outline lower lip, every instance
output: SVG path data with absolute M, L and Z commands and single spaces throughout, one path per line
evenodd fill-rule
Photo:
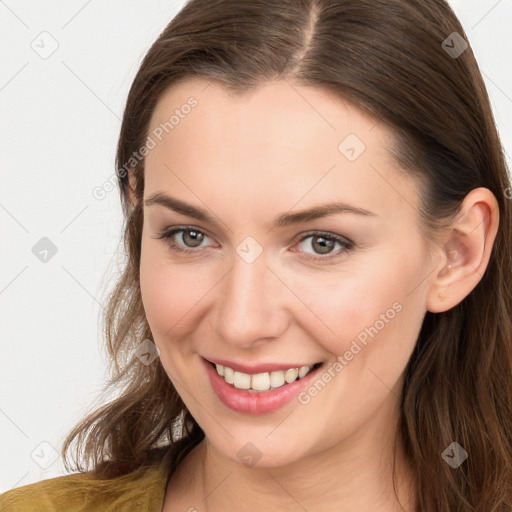
M 294 399 L 302 390 L 308 386 L 322 367 L 321 365 L 309 372 L 305 377 L 270 391 L 249 393 L 248 390 L 239 389 L 228 383 L 217 372 L 210 362 L 202 358 L 212 387 L 219 399 L 224 405 L 237 412 L 245 414 L 255 415 L 275 412 L 283 407 Z

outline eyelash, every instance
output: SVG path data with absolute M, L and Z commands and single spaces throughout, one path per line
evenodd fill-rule
M 324 256 L 313 256 L 300 250 L 295 252 L 300 252 L 306 255 L 304 258 L 308 260 L 317 262 L 321 261 L 325 262 L 341 256 L 343 254 L 352 250 L 355 245 L 351 240 L 329 232 L 313 231 L 305 234 L 297 243 L 300 243 L 309 238 L 323 238 L 337 242 L 342 246 L 342 249 Z M 192 226 L 181 226 L 159 232 L 158 239 L 163 239 L 168 247 L 175 251 L 185 254 L 199 253 L 200 249 L 184 248 L 178 245 L 172 238 L 175 233 L 190 231 L 198 232 L 204 235 L 208 236 L 205 232 Z

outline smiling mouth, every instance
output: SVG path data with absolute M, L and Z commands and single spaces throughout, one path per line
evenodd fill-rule
M 228 367 L 213 363 L 209 361 L 209 363 L 224 380 L 227 383 L 238 389 L 246 390 L 250 393 L 255 393 L 269 391 L 285 386 L 303 378 L 318 367 L 322 366 L 322 362 L 309 366 L 305 366 L 255 374 L 249 374 L 237 371 Z

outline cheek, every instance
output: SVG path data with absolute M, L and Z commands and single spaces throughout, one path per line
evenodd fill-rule
M 393 297 L 386 293 L 380 293 L 374 289 L 371 294 L 365 293 L 355 294 L 350 287 L 344 286 L 338 291 L 332 291 L 328 294 L 324 291 L 310 292 L 309 299 L 310 309 L 316 314 L 303 317 L 305 321 L 303 328 L 315 336 L 316 340 L 321 343 L 326 350 L 335 355 L 341 355 L 350 350 L 355 340 L 362 347 L 379 332 L 396 316 L 396 312 L 393 308 Z M 305 318 L 311 318 L 307 322 Z
M 180 332 L 185 324 L 187 319 L 194 306 L 207 291 L 207 284 L 202 280 L 196 279 L 194 272 L 189 266 L 171 264 L 166 259 L 161 247 L 155 245 L 152 240 L 147 242 L 143 240 L 141 251 L 140 280 L 141 296 L 146 316 L 156 342 L 172 332 Z
M 382 339 L 393 338 L 393 343 L 403 349 L 412 346 L 425 311 L 423 306 L 420 287 L 412 293 L 419 274 L 417 267 L 421 268 L 421 258 L 416 259 L 414 264 L 405 261 L 397 254 L 382 254 L 374 263 L 368 262 L 359 268 L 351 268 L 350 272 L 313 279 L 296 280 L 296 292 L 307 307 L 304 314 L 299 317 L 303 329 L 313 335 L 332 354 L 341 355 L 350 350 L 357 351 L 354 341 L 361 347 L 367 347 L 375 338 Z

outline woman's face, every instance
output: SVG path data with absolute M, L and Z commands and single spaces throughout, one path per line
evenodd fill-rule
M 399 172 L 387 149 L 391 144 L 390 131 L 358 110 L 320 90 L 280 81 L 271 82 L 238 99 L 214 83 L 192 80 L 172 88 L 160 99 L 151 121 L 145 170 L 144 213 L 140 282 L 145 311 L 165 370 L 191 413 L 202 428 L 212 449 L 229 459 L 249 465 L 282 466 L 319 453 L 386 439 L 396 415 L 404 369 L 411 355 L 426 311 L 426 298 L 432 266 L 418 220 L 419 197 L 414 182 Z M 298 381 L 295 368 L 309 367 L 321 363 Z M 227 365 L 222 378 L 211 363 Z M 159 235 L 172 229 L 182 229 L 166 238 Z M 323 212 L 322 206 L 343 203 Z

